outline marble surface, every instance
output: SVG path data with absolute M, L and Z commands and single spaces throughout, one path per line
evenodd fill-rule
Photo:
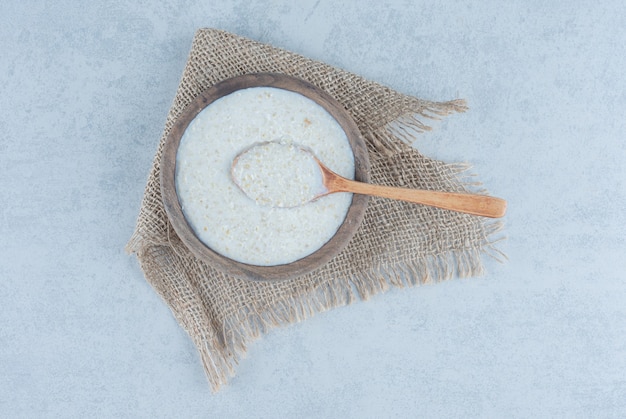
M 626 414 L 626 165 L 626 2 L 470 1 L 466 2 L 384 1 L 243 1 L 75 2 L 5 1 L 0 12 L 0 407 L 2 417 L 214 417 L 218 418 L 543 417 L 619 417 Z M 367 301 L 324 313 L 305 322 L 275 330 L 253 344 L 230 384 L 212 396 L 195 349 L 168 309 L 144 279 L 135 259 L 122 250 L 132 232 L 153 155 L 196 28 L 216 27 L 279 46 L 353 71 L 403 92 L 433 100 L 467 98 L 471 111 L 449 117 L 415 142 L 416 148 L 437 159 L 469 162 L 489 191 L 510 201 L 502 250 L 510 257 L 505 264 L 486 258 L 486 275 L 390 292 Z

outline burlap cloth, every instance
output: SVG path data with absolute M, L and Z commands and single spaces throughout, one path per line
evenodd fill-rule
M 317 312 L 353 302 L 357 298 L 366 299 L 393 286 L 412 285 L 457 276 L 471 276 L 482 272 L 481 253 L 496 254 L 491 236 L 501 225 L 478 217 L 385 199 L 371 198 L 362 226 L 345 250 L 323 268 L 293 280 L 267 283 L 252 282 L 230 277 L 195 258 L 179 239 L 168 221 L 161 198 L 159 178 L 159 166 L 164 140 L 178 115 L 201 91 L 224 79 L 248 73 L 263 72 L 283 73 L 301 78 L 328 92 L 348 110 L 366 140 L 370 154 L 372 183 L 448 191 L 465 191 L 469 184 L 461 179 L 465 165 L 449 164 L 427 158 L 410 146 L 415 134 L 429 128 L 420 120 L 466 110 L 462 100 L 438 103 L 407 96 L 353 74 L 293 53 L 218 30 L 203 29 L 196 32 L 182 79 L 166 122 L 165 129 L 149 177 L 135 231 L 126 249 L 136 254 L 147 279 L 169 306 L 177 320 L 188 333 L 197 347 L 212 390 L 216 390 L 234 374 L 234 367 L 245 352 L 248 344 L 273 327 L 303 320 Z

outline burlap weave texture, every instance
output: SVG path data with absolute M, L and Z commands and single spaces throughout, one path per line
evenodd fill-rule
M 461 100 L 439 103 L 422 100 L 402 94 L 353 74 L 284 50 L 214 29 L 202 29 L 196 33 L 182 79 L 166 122 L 165 128 L 149 177 L 135 231 L 127 247 L 130 252 L 136 253 L 147 280 L 162 297 L 197 346 L 212 389 L 217 390 L 234 372 L 234 367 L 246 350 L 247 344 L 272 327 L 302 320 L 315 313 L 352 302 L 357 298 L 365 299 L 392 286 L 412 285 L 449 278 L 453 275 L 470 276 L 482 272 L 481 254 L 496 253 L 491 236 L 499 227 L 499 223 L 487 222 L 481 218 L 402 202 L 372 198 L 360 229 L 345 250 L 319 270 L 292 280 L 266 283 L 252 282 L 228 276 L 194 257 L 176 235 L 169 222 L 162 203 L 159 180 L 159 165 L 165 137 L 182 111 L 199 93 L 221 80 L 244 74 L 262 72 L 282 73 L 301 78 L 323 89 L 341 103 L 352 116 L 366 141 L 370 157 L 372 183 L 416 188 L 463 192 L 467 186 L 461 179 L 464 165 L 448 164 L 425 157 L 409 145 L 414 135 L 427 128 L 422 119 L 466 110 Z

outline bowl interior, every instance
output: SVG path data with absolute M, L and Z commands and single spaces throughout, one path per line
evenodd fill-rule
M 254 87 L 271 87 L 283 89 L 298 93 L 312 100 L 325 109 L 339 124 L 345 133 L 353 152 L 355 167 L 355 179 L 364 182 L 369 181 L 369 160 L 365 143 L 355 123 L 343 107 L 327 93 L 303 80 L 282 74 L 259 73 L 245 75 L 225 80 L 213 86 L 202 93 L 188 105 L 176 121 L 165 141 L 160 168 L 162 198 L 167 215 L 174 229 L 184 243 L 195 256 L 228 274 L 241 278 L 258 281 L 284 280 L 296 277 L 315 270 L 327 263 L 345 247 L 359 228 L 368 203 L 368 197 L 364 195 L 353 195 L 351 204 L 344 220 L 332 238 L 316 251 L 303 258 L 287 264 L 268 266 L 260 266 L 243 263 L 220 254 L 203 243 L 196 235 L 184 216 L 177 194 L 175 180 L 177 151 L 184 133 L 191 122 L 203 109 L 218 99 L 239 90 Z

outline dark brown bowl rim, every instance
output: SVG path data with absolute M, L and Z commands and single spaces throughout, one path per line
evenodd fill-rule
M 185 108 L 175 121 L 165 140 L 160 166 L 160 178 L 162 198 L 167 215 L 175 231 L 186 246 L 199 259 L 230 275 L 254 281 L 270 281 L 290 279 L 309 273 L 323 266 L 346 247 L 361 225 L 368 203 L 368 197 L 364 195 L 353 195 L 351 204 L 344 220 L 333 237 L 319 249 L 306 257 L 287 264 L 267 266 L 252 265 L 233 260 L 211 249 L 198 238 L 184 216 L 175 187 L 176 156 L 181 139 L 186 129 L 194 118 L 205 108 L 216 100 L 239 90 L 254 87 L 271 87 L 283 89 L 301 94 L 325 108 L 342 127 L 351 145 L 355 162 L 355 179 L 364 182 L 369 180 L 369 158 L 366 145 L 356 124 L 346 110 L 331 96 L 321 89 L 301 79 L 283 74 L 267 73 L 253 73 L 226 79 L 205 90 Z

